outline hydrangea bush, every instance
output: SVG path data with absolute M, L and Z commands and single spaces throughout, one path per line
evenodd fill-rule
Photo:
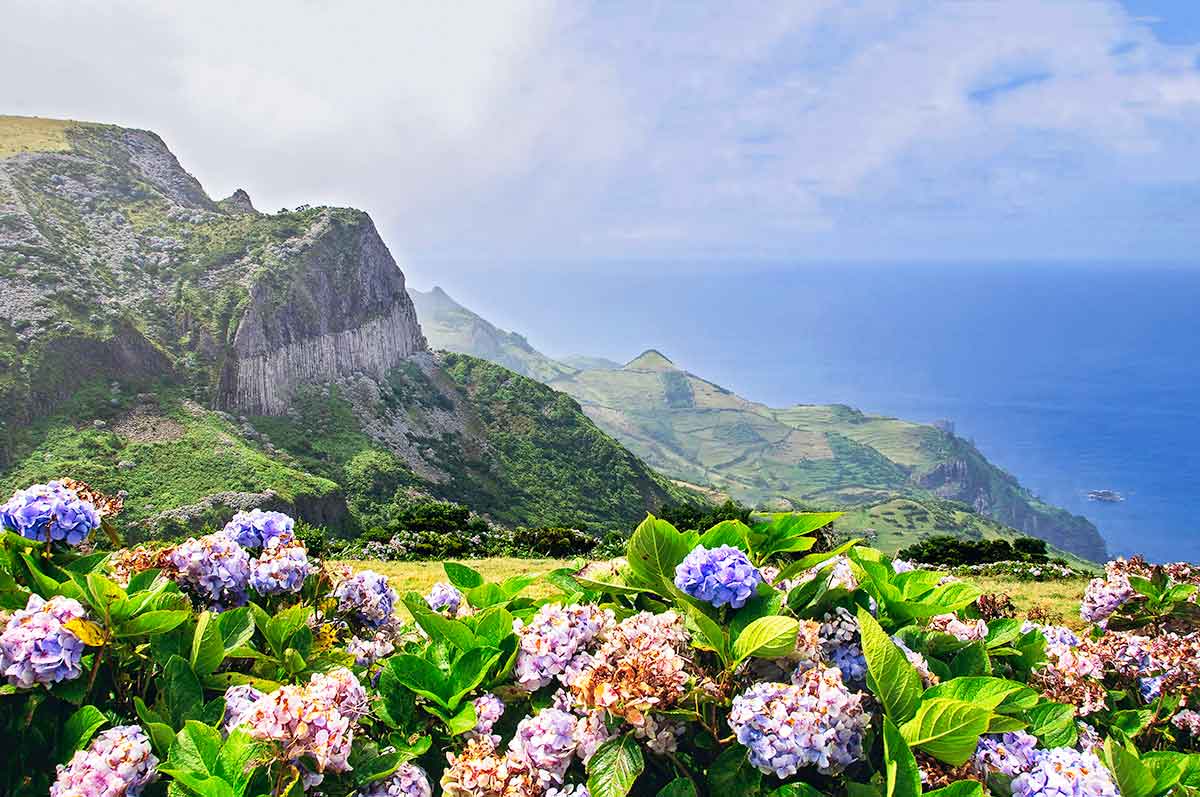
M 0 667 L 1 795 L 67 797 L 436 797 L 705 797 L 916 797 L 924 793 L 950 797 L 1193 797 L 1200 788 L 1200 648 L 1196 568 L 1117 560 L 1089 591 L 1075 629 L 1007 617 L 973 584 L 851 542 L 817 553 L 814 536 L 835 514 L 781 514 L 750 525 L 731 519 L 700 535 L 650 517 L 633 532 L 621 559 L 490 583 L 464 564 L 445 563 L 446 579 L 427 594 L 399 593 L 384 575 L 314 559 L 280 513 L 240 512 L 222 531 L 175 545 L 91 553 L 103 498 L 62 481 L 17 492 L 0 513 Z M 554 585 L 557 594 L 536 600 L 522 593 L 535 579 Z

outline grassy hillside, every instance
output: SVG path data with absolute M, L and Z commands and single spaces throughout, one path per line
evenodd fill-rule
M 777 409 L 753 402 L 675 365 L 659 351 L 649 350 L 622 367 L 582 367 L 586 361 L 559 364 L 520 341 L 520 364 L 554 388 L 576 397 L 589 417 L 649 464 L 673 478 L 722 493 L 751 504 L 785 508 L 791 506 L 870 507 L 900 496 L 922 501 L 943 498 L 967 504 L 983 516 L 1091 559 L 1102 560 L 1105 555 L 1103 541 L 1090 521 L 1044 503 L 1022 487 L 1014 477 L 988 462 L 970 443 L 941 428 L 862 412 L 843 405 L 800 405 Z M 436 301 L 417 300 L 418 312 L 431 346 L 490 358 L 489 351 L 504 350 L 507 363 L 517 358 L 509 337 L 435 288 Z

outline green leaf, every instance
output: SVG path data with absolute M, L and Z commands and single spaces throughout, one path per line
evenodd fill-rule
M 462 622 L 445 617 L 430 610 L 423 597 L 415 592 L 408 592 L 402 600 L 416 622 L 434 640 L 446 640 L 464 652 L 476 647 L 477 641 L 471 630 Z
M 627 548 L 627 557 L 629 565 L 631 586 L 643 586 L 663 596 L 670 596 L 675 567 L 694 549 L 698 541 L 698 535 L 681 533 L 667 522 L 648 515 L 631 536 Z
M 61 754 L 59 758 L 60 763 L 66 763 L 76 751 L 85 748 L 97 730 L 109 720 L 95 707 L 88 704 L 80 708 L 69 717 L 63 727 Z
M 960 766 L 972 756 L 977 747 L 979 736 L 987 730 L 991 711 L 986 708 L 950 698 L 937 698 L 921 703 L 915 716 L 901 727 L 901 732 L 910 747 L 918 747 L 937 758 L 954 766 Z
M 392 752 L 375 756 L 369 759 L 365 765 L 356 766 L 354 770 L 354 779 L 357 786 L 361 789 L 371 783 L 388 777 L 394 773 L 405 760 L 399 752 Z
M 190 617 L 191 612 L 184 610 L 156 610 L 142 613 L 123 623 L 116 629 L 114 636 L 119 638 L 143 635 L 152 636 L 169 632 Z
M 397 681 L 418 695 L 433 701 L 448 709 L 449 685 L 441 671 L 425 659 L 409 654 L 400 654 L 387 659 L 387 669 Z
M 740 745 L 731 745 L 725 748 L 709 768 L 708 775 L 709 794 L 719 796 L 751 797 L 759 792 L 763 774 L 749 763 L 746 749 Z
M 242 795 L 255 773 L 257 767 L 270 761 L 272 750 L 270 745 L 254 739 L 242 728 L 236 728 L 231 732 L 220 750 L 216 764 L 216 774 L 231 785 L 235 795 Z
M 683 777 L 678 777 L 671 781 L 658 792 L 658 797 L 696 797 L 696 791 L 695 786 L 690 779 Z
M 289 645 L 294 634 L 306 627 L 311 611 L 309 607 L 304 604 L 300 604 L 277 613 L 268 621 L 264 634 L 275 650 L 277 656 L 282 656 L 283 652 Z
M 234 650 L 247 645 L 254 635 L 255 624 L 248 606 L 221 612 L 218 616 L 218 625 L 226 656 Z
M 795 619 L 778 615 L 774 615 L 757 619 L 749 624 L 733 643 L 732 652 L 734 660 L 739 662 L 752 656 L 763 658 L 773 658 L 787 655 L 795 649 L 799 624 Z
M 1156 778 L 1153 772 L 1139 760 L 1136 754 L 1125 749 L 1111 737 L 1104 742 L 1104 758 L 1116 781 L 1122 797 L 1151 797 L 1154 793 Z
M 203 706 L 203 690 L 197 677 L 186 660 L 174 654 L 165 665 L 163 674 L 160 679 L 160 685 L 173 722 L 175 727 L 183 727 L 185 721 L 198 716 Z
M 464 591 L 478 587 L 484 584 L 484 578 L 479 572 L 465 565 L 452 562 L 443 562 L 443 568 L 450 583 L 460 590 Z
M 777 788 L 769 793 L 767 797 L 826 797 L 823 793 L 813 786 L 809 784 L 801 782 L 786 784 Z
M 926 797 L 983 797 L 984 795 L 982 784 L 974 780 L 961 780 L 940 789 L 930 791 L 925 793 Z
M 473 730 L 477 723 L 477 715 L 472 701 L 467 701 L 461 707 L 456 714 L 451 717 L 446 723 L 450 735 L 455 736 L 460 735 L 469 731 Z
M 921 701 L 922 685 L 920 674 L 871 614 L 860 606 L 857 613 L 863 652 L 873 685 L 873 689 L 883 706 L 887 716 L 897 723 L 905 722 L 914 716 Z
M 751 532 L 750 528 L 739 520 L 725 520 L 714 526 L 700 536 L 698 543 L 708 549 L 714 549 L 723 545 L 727 545 L 748 551 L 748 536 Z
M 144 722 L 156 755 L 161 759 L 165 759 L 175 739 L 175 730 L 163 722 Z
M 728 638 L 720 625 L 701 611 L 690 605 L 686 605 L 687 615 L 696 625 L 701 634 L 692 636 L 694 646 L 714 651 L 727 667 L 730 663 L 730 658 Z
M 224 691 L 233 685 L 249 685 L 264 692 L 271 692 L 278 688 L 282 685 L 275 681 L 238 672 L 222 672 L 207 675 L 202 681 L 205 687 L 215 690 Z
M 168 768 L 159 768 L 160 773 L 170 776 L 177 782 L 184 785 L 190 792 L 203 797 L 236 797 L 231 785 L 217 776 L 197 774 L 187 770 Z
M 509 599 L 516 597 L 519 593 L 532 584 L 543 578 L 540 574 L 532 573 L 530 574 L 518 575 L 507 578 L 500 584 L 501 592 Z
M 194 720 L 189 720 L 176 736 L 175 742 L 170 749 L 167 763 L 173 768 L 200 774 L 212 774 L 216 772 L 218 759 L 222 744 L 220 732 L 216 729 Z
M 636 741 L 629 734 L 605 742 L 598 747 L 586 766 L 588 775 L 587 786 L 592 797 L 622 797 L 629 793 L 644 768 L 644 761 L 642 753 Z
M 491 583 L 486 583 L 474 588 L 468 589 L 465 593 L 465 597 L 470 605 L 476 608 L 485 608 L 506 603 L 509 599 L 509 595 L 505 593 L 501 586 Z
M 194 672 L 200 677 L 210 674 L 218 668 L 224 659 L 225 655 L 225 650 L 219 627 L 214 615 L 208 611 L 203 611 L 197 616 L 195 632 L 193 638 L 190 661 Z
M 1074 746 L 1077 739 L 1077 727 L 1075 721 L 1076 710 L 1074 706 L 1048 701 L 1043 701 L 1027 711 L 1026 716 L 1030 723 L 1028 732 L 1038 737 L 1046 748 Z
M 886 797 L 920 797 L 922 791 L 920 772 L 914 756 L 906 741 L 892 719 L 885 716 L 883 723 L 884 757 L 886 773 Z
M 975 641 L 966 646 L 954 656 L 950 663 L 951 673 L 956 676 L 983 676 L 990 675 L 992 671 L 990 659 L 984 641 Z
M 1038 703 L 1039 695 L 1034 689 L 1016 681 L 992 677 L 957 677 L 932 686 L 924 692 L 923 699 L 928 700 L 939 697 L 956 699 L 982 706 L 996 711 L 1024 711 L 1034 707 Z

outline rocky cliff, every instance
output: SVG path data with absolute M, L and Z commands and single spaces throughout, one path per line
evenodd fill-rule
M 86 470 L 99 487 L 136 484 L 161 517 L 208 517 L 224 507 L 263 495 L 323 522 L 348 515 L 330 503 L 339 491 L 354 497 L 353 481 L 369 465 L 388 471 L 393 489 L 477 502 L 476 508 L 508 523 L 571 522 L 570 510 L 556 497 L 565 495 L 587 522 L 599 528 L 623 526 L 680 492 L 597 429 L 578 411 L 560 407 L 558 434 L 514 440 L 488 417 L 519 425 L 535 424 L 556 402 L 519 386 L 522 377 L 507 373 L 503 394 L 481 393 L 449 376 L 429 354 L 401 272 L 367 214 L 357 210 L 321 207 L 260 214 L 244 190 L 215 203 L 154 133 L 89 123 L 0 116 L 0 487 L 17 486 L 23 480 Z M 127 416 L 152 406 L 136 396 L 155 397 L 154 427 L 171 433 L 141 438 Z M 579 480 L 603 482 L 591 495 L 578 493 Z M 566 467 L 557 445 L 570 449 L 585 440 Z M 517 470 L 544 467 L 541 479 L 524 478 Z M 376 509 L 393 497 L 380 492 L 366 502 Z M 603 471 L 618 459 L 623 468 L 604 478 Z

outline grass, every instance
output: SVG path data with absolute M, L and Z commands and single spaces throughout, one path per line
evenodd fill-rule
M 1031 607 L 1039 606 L 1060 615 L 1060 621 L 1076 630 L 1086 626 L 1079 617 L 1079 603 L 1088 582 L 1087 578 L 1049 582 L 1024 582 L 996 577 L 977 577 L 972 580 L 986 592 L 1002 593 L 1011 597 L 1022 618 Z M 425 594 L 435 582 L 447 580 L 441 561 L 413 562 L 389 562 L 377 560 L 341 562 L 356 569 L 369 569 L 386 575 L 399 593 L 414 590 Z M 572 564 L 567 560 L 500 557 L 469 560 L 462 562 L 478 571 L 489 581 L 498 582 L 510 577 L 533 572 L 544 573 Z M 538 580 L 522 594 L 535 598 L 549 597 L 559 593 L 557 589 L 544 580 Z
M 65 131 L 78 123 L 64 120 L 47 119 L 36 117 L 0 116 L 0 160 L 25 152 L 65 151 L 71 148 Z
M 1017 607 L 1022 618 L 1035 605 L 1062 616 L 1054 619 L 1076 630 L 1082 629 L 1086 625 L 1079 616 L 1079 605 L 1089 580 L 1085 578 L 1058 581 L 1036 582 L 1024 582 L 1005 578 L 980 576 L 970 579 L 987 592 L 1001 593 L 1009 596 Z

